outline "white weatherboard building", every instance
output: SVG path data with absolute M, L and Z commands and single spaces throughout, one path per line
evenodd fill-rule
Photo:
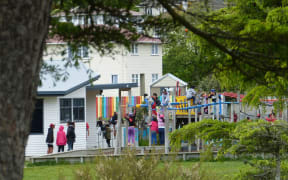
M 149 86 L 152 82 L 156 80 L 162 76 L 162 45 L 160 40 L 155 38 L 141 37 L 136 42 L 132 43 L 130 52 L 124 46 L 116 45 L 115 50 L 116 53 L 114 55 L 110 55 L 100 56 L 96 49 L 89 47 L 79 47 L 78 55 L 82 61 L 86 63 L 87 67 L 101 75 L 101 79 L 95 82 L 95 84 L 104 84 L 131 83 L 138 83 L 139 87 L 132 89 L 132 96 L 137 96 L 142 95 L 145 93 L 149 94 L 150 91 Z M 48 60 L 51 59 L 56 60 L 60 60 L 65 58 L 69 58 L 70 51 L 67 43 L 60 41 L 56 39 L 51 39 L 47 41 L 47 45 L 46 51 L 44 55 L 44 60 Z M 103 95 L 106 96 L 118 96 L 117 91 L 113 90 L 104 90 Z M 66 51 L 65 55 L 62 54 Z
M 54 135 L 54 152 L 57 152 L 56 139 L 58 129 L 60 125 L 64 125 L 66 133 L 67 128 L 66 121 L 71 120 L 76 122 L 76 129 L 75 127 L 76 138 L 75 149 L 85 149 L 87 145 L 86 129 L 86 122 L 92 125 L 96 123 L 95 101 L 95 97 L 98 92 L 96 91 L 87 91 L 85 87 L 90 85 L 88 74 L 86 72 L 87 70 L 83 64 L 80 64 L 79 68 L 69 67 L 65 70 L 69 73 L 69 78 L 65 81 L 55 81 L 51 75 L 52 74 L 45 74 L 42 78 L 42 86 L 38 88 L 37 92 L 38 94 L 37 101 L 32 122 L 31 129 L 26 148 L 25 156 L 34 156 L 46 154 L 47 148 L 46 137 L 50 123 L 55 124 Z M 52 64 L 57 66 L 63 68 L 65 62 L 61 61 L 53 61 Z M 92 73 L 92 80 L 96 80 L 101 76 L 98 74 Z
M 60 125 L 63 125 L 66 133 L 67 127 L 67 122 L 71 121 L 75 122 L 76 141 L 74 145 L 74 150 L 93 148 L 101 146 L 102 147 L 107 147 L 105 142 L 103 144 L 103 137 L 98 138 L 96 126 L 96 103 L 95 99 L 96 95 L 99 95 L 101 87 L 107 89 L 126 87 L 125 88 L 137 87 L 137 84 L 133 83 L 106 85 L 102 87 L 91 85 L 91 81 L 99 81 L 100 75 L 93 72 L 89 76 L 86 66 L 81 62 L 78 67 L 64 67 L 65 61 L 56 61 L 47 61 L 48 64 L 56 66 L 61 69 L 65 69 L 68 74 L 68 79 L 64 81 L 60 80 L 56 82 L 51 73 L 45 74 L 41 77 L 42 81 L 42 86 L 39 87 L 37 91 L 38 96 L 31 126 L 31 130 L 26 147 L 25 156 L 34 156 L 45 155 L 47 151 L 46 137 L 47 135 L 48 129 L 51 123 L 55 124 L 54 135 L 54 153 L 56 153 L 58 149 L 56 143 L 57 132 Z M 90 133 L 88 137 L 86 127 L 86 123 L 88 123 Z M 67 147 L 65 147 L 65 151 L 67 151 Z

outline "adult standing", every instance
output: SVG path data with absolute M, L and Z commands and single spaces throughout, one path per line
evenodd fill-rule
M 47 137 L 46 138 L 46 142 L 48 146 L 47 154 L 49 154 L 53 153 L 53 148 L 54 138 L 54 134 L 53 130 L 55 127 L 56 126 L 52 123 L 51 123 L 49 128 L 48 129 Z
M 68 151 L 73 150 L 73 145 L 75 141 L 76 137 L 75 132 L 75 123 L 73 122 L 69 122 L 68 125 L 67 134 L 66 138 L 67 136 Z

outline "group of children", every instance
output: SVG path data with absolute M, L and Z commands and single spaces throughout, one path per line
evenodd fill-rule
M 157 118 L 154 116 L 152 116 L 152 120 L 149 124 L 151 131 L 151 144 L 153 145 L 157 145 L 157 133 L 159 136 L 159 143 L 160 145 L 164 145 L 165 141 L 165 122 L 164 115 L 159 113 L 157 113 Z
M 157 133 L 159 136 L 159 144 L 162 145 L 165 143 L 165 121 L 163 112 L 162 110 L 162 114 L 160 113 L 161 111 L 157 113 L 157 106 L 163 106 L 168 105 L 169 101 L 169 94 L 167 90 L 168 89 L 163 89 L 161 101 L 159 100 L 156 93 L 153 93 L 152 97 L 152 102 L 151 106 L 152 110 L 152 120 L 149 124 L 151 131 L 151 144 L 157 144 Z
M 68 122 L 67 124 L 68 128 L 67 129 L 67 135 L 64 130 L 64 126 L 62 125 L 59 126 L 59 131 L 58 129 L 56 140 L 56 144 L 58 147 L 58 152 L 64 152 L 64 148 L 68 143 L 68 151 L 73 150 L 73 145 L 75 142 L 76 137 L 75 130 L 75 123 L 73 122 Z M 54 134 L 53 129 L 54 131 L 55 125 L 52 123 L 51 123 L 47 133 L 46 142 L 48 146 L 48 149 L 47 154 L 53 153 Z
M 101 133 L 106 140 L 107 146 L 110 147 L 111 147 L 111 133 L 110 124 L 113 124 L 114 126 L 114 136 L 116 132 L 115 129 L 115 124 L 118 122 L 115 120 L 114 123 L 111 123 L 113 118 L 115 119 L 115 118 L 117 119 L 117 113 L 115 112 L 113 117 L 111 119 L 107 125 L 104 121 L 103 123 L 101 116 L 97 122 L 98 131 L 98 135 L 101 135 Z M 114 117 L 115 115 L 116 117 Z

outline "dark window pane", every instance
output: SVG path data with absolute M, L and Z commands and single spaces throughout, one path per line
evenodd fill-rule
M 81 98 L 77 99 L 73 99 L 73 117 L 74 121 L 79 122 L 83 122 L 85 119 L 85 111 L 84 100 L 83 98 L 79 99 Z
M 72 106 L 71 99 L 60 99 L 60 122 L 63 123 L 70 121 L 72 121 L 72 111 L 71 113 Z
M 35 107 L 33 115 L 31 124 L 31 128 L 30 132 L 33 133 L 43 133 L 43 99 L 37 99 L 36 104 L 35 102 Z

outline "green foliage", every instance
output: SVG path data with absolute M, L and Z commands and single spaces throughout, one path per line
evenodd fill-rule
M 165 162 L 163 166 L 159 167 L 162 163 L 159 158 L 160 157 L 155 156 L 147 157 L 136 157 L 135 153 L 129 152 L 125 155 L 121 156 L 117 158 L 113 157 L 97 157 L 95 163 L 96 167 L 95 168 L 96 172 L 94 177 L 90 175 L 91 170 L 88 169 L 78 170 L 77 174 L 78 179 L 85 179 L 89 180 L 96 176 L 96 179 L 112 179 L 118 180 L 116 179 L 123 180 L 121 179 L 130 180 L 154 180 L 165 179 L 169 180 L 176 179 L 198 179 L 206 176 L 200 173 L 200 167 L 195 167 L 187 169 L 182 167 L 172 168 L 172 163 Z
M 283 153 L 287 152 L 288 138 L 288 123 L 281 121 L 276 121 L 272 123 L 262 120 L 258 120 L 260 121 L 256 121 L 245 123 L 241 123 L 237 125 L 233 133 L 238 140 L 236 144 L 235 144 L 230 148 L 230 152 L 238 154 L 247 153 L 270 153 L 274 155 L 279 153 Z
M 171 51 L 171 57 L 168 59 L 172 61 L 171 68 L 178 73 L 178 69 L 182 69 L 180 77 L 188 77 L 193 80 L 198 76 L 193 74 L 193 68 L 181 66 L 181 61 L 186 62 L 185 58 L 189 57 L 194 64 L 199 68 L 195 72 L 202 72 L 205 67 L 198 66 L 197 58 L 204 59 L 209 70 L 220 81 L 222 89 L 233 90 L 251 90 L 250 94 L 257 91 L 257 98 L 249 98 L 248 104 L 253 105 L 260 104 L 255 100 L 269 96 L 273 96 L 280 99 L 288 95 L 288 83 L 287 66 L 288 48 L 287 39 L 288 35 L 287 6 L 287 0 L 229 0 L 229 6 L 216 10 L 207 11 L 205 8 L 201 9 L 191 8 L 186 12 L 178 12 L 169 7 L 170 4 L 165 1 L 159 0 L 169 11 L 174 20 L 179 22 L 187 28 L 193 34 L 194 38 L 185 38 L 186 42 L 179 38 L 179 45 L 175 42 L 168 46 L 175 47 L 175 52 Z M 190 50 L 186 44 L 194 46 L 198 54 Z M 276 108 L 283 108 L 280 101 Z M 263 91 L 260 87 L 264 87 L 268 91 Z M 198 73 L 201 77 L 205 74 Z M 183 33 L 180 32 L 180 38 Z M 183 71 L 187 68 L 187 72 Z
M 172 133 L 170 137 L 171 145 L 175 148 L 179 147 L 181 140 L 187 140 L 192 143 L 196 137 L 208 142 L 207 154 L 211 153 L 211 146 L 218 148 L 218 157 L 222 157 L 224 154 L 229 153 L 239 155 L 259 154 L 264 153 L 269 154 L 272 159 L 268 160 L 263 160 L 247 161 L 247 163 L 254 167 L 253 171 L 248 171 L 244 173 L 241 173 L 241 178 L 256 179 L 260 179 L 264 177 L 270 179 L 273 177 L 277 176 L 277 169 L 283 168 L 282 169 L 281 176 L 287 177 L 288 171 L 285 164 L 282 168 L 281 164 L 286 157 L 286 154 L 288 150 L 288 123 L 285 121 L 276 121 L 273 123 L 262 120 L 248 122 L 250 121 L 241 121 L 236 123 L 222 122 L 215 120 L 203 120 L 203 121 L 190 124 Z
M 172 147 L 176 148 L 180 147 L 182 139 L 183 140 L 185 140 L 191 143 L 195 141 L 196 138 L 199 138 L 214 145 L 215 146 L 219 147 L 220 149 L 227 148 L 231 147 L 232 143 L 233 134 L 232 133 L 236 125 L 233 123 L 217 121 L 211 119 L 207 119 L 200 122 L 192 123 L 189 124 L 180 129 L 177 130 L 171 133 L 170 138 L 170 142 Z
M 239 174 L 238 172 L 234 178 L 236 180 L 270 180 L 275 178 L 275 171 L 272 170 L 276 168 L 275 163 L 274 161 L 266 160 L 255 160 L 245 163 L 247 167 L 241 169 Z M 287 162 L 282 162 L 281 167 L 281 179 L 287 179 L 288 177 L 288 166 Z
M 204 53 L 198 44 L 200 43 L 198 37 L 189 32 L 185 32 L 183 28 L 181 28 L 176 30 L 176 32 L 172 32 L 167 34 L 165 38 L 167 42 L 164 46 L 163 67 L 163 72 L 164 74 L 168 73 L 172 73 L 192 85 L 197 85 L 203 78 L 212 73 L 212 69 L 211 62 L 206 56 L 205 51 Z

